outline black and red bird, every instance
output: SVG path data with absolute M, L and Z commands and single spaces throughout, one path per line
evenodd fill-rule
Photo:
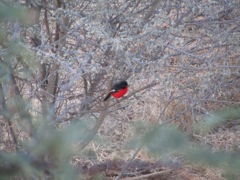
M 111 94 L 114 98 L 119 98 L 123 96 L 127 93 L 128 89 L 128 83 L 125 81 L 121 81 L 117 83 L 116 83 L 111 89 L 107 96 L 104 99 L 104 101 L 106 101 L 110 98 Z

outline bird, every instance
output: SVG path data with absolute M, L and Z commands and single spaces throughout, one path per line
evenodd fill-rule
M 127 81 L 123 80 L 115 84 L 114 85 L 111 89 L 108 94 L 104 99 L 104 101 L 106 101 L 110 98 L 111 94 L 114 98 L 119 98 L 125 95 L 128 91 L 128 85 Z

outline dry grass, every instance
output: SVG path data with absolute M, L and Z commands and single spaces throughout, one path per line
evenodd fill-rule
M 202 144 L 206 144 L 211 146 L 212 147 L 214 151 L 222 150 L 233 151 L 238 151 L 240 148 L 240 135 L 239 126 L 237 129 L 233 128 L 230 129 L 226 128 L 220 128 L 215 132 L 208 134 L 205 136 L 199 138 L 199 139 Z

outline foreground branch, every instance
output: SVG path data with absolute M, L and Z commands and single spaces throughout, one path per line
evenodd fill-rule
M 171 173 L 172 170 L 170 169 L 166 169 L 168 170 L 165 170 L 158 172 L 153 173 L 139 176 L 130 178 L 127 178 L 127 180 L 137 180 L 148 179 L 152 178 L 150 179 L 155 178 L 161 179 L 161 176 L 167 175 L 167 174 Z

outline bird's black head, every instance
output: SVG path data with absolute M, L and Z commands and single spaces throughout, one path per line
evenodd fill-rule
M 128 83 L 124 80 L 123 80 L 121 81 L 120 81 L 114 85 L 112 89 L 115 89 L 113 90 L 117 91 L 121 89 L 126 89 L 124 88 L 128 87 Z
M 119 84 L 122 85 L 120 86 L 124 88 L 128 86 L 128 85 L 127 81 L 123 80 L 124 81 L 120 81 Z

